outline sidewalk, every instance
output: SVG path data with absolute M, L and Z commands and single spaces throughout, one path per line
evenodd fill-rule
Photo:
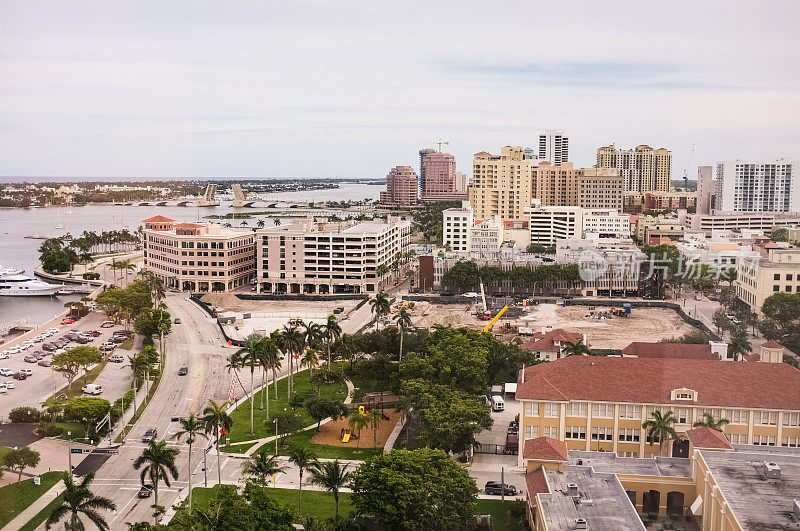
M 45 493 L 5 526 L 8 529 L 13 530 L 22 528 L 26 524 L 33 518 L 61 493 L 66 489 L 62 480 Z

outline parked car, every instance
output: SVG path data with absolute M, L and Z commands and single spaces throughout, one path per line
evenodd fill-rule
M 63 319 L 61 322 L 61 325 L 67 325 L 74 324 L 76 321 L 74 319 L 68 318 L 67 319 Z
M 13 389 L 16 387 L 16 383 L 13 381 L 8 381 L 4 382 L 5 386 L 9 389 Z
M 8 392 L 7 391 L 7 389 L 5 383 L 0 383 L 0 394 Z
M 44 359 L 45 357 L 44 353 L 37 351 L 32 354 L 36 359 L 38 361 Z
M 157 437 L 157 432 L 156 428 L 150 428 L 145 431 L 145 432 L 142 438 L 142 442 L 147 443 L 148 443 L 153 440 Z
M 0 368 L 0 376 L 11 376 L 16 372 L 9 368 Z
M 93 395 L 97 395 L 102 394 L 103 390 L 102 385 L 94 384 L 86 384 L 82 389 L 82 393 Z
M 179 368 L 178 375 L 180 376 L 184 376 L 188 374 L 188 367 L 184 367 L 186 366 Z
M 113 336 L 117 336 L 129 338 L 132 335 L 131 332 L 124 330 L 117 330 L 112 333 Z
M 95 337 L 99 337 L 101 336 L 101 332 L 97 330 L 93 330 L 86 333 L 93 335 L 91 336 Z
M 0 353 L 0 360 L 5 359 L 9 359 L 11 356 L 5 352 L 1 352 L 3 353 Z
M 45 343 L 42 345 L 42 349 L 48 351 L 53 351 L 57 349 L 58 347 L 56 344 L 52 343 Z
M 142 485 L 137 494 L 138 498 L 150 498 L 152 493 L 154 489 L 153 485 L 147 484 L 146 485 Z
M 33 372 L 32 370 L 27 368 L 24 368 L 19 370 L 19 372 L 25 374 L 26 377 L 32 376 Z
M 109 359 L 110 362 L 119 363 L 123 363 L 125 360 L 125 356 L 121 354 L 113 354 Z
M 115 336 L 110 339 L 110 341 L 111 343 L 116 344 L 121 344 L 126 341 L 127 338 L 126 338 L 119 336 Z
M 51 367 L 52 363 L 50 360 L 46 359 L 43 359 L 38 362 L 39 367 L 40 366 L 45 367 Z
M 503 484 L 497 481 L 489 481 L 485 484 L 484 491 L 485 493 L 491 495 L 501 495 L 512 496 L 516 495 L 517 491 L 515 485 Z
M 28 363 L 36 363 L 38 360 L 35 355 L 29 354 L 24 357 L 24 361 Z
M 21 372 L 21 371 L 13 374 L 13 378 L 21 381 L 27 379 L 27 375 L 24 373 Z
M 175 318 L 174 320 L 174 324 L 181 324 L 181 319 L 179 318 Z

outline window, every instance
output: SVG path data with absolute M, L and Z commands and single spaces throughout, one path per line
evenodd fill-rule
M 583 417 L 587 416 L 587 402 L 571 402 L 566 405 L 566 416 Z
M 783 423 L 782 421 L 783 426 L 792 427 L 800 427 L 800 413 L 796 412 L 794 413 L 784 413 L 783 416 Z
M 604 428 L 592 427 L 592 440 L 605 441 L 611 441 L 613 437 L 613 428 Z
M 632 405 L 621 404 L 619 407 L 619 418 L 636 419 L 640 419 L 640 406 Z
M 640 442 L 640 429 L 634 429 L 624 428 L 619 430 L 618 438 L 620 442 Z
M 748 418 L 748 410 L 740 409 L 732 409 L 727 411 L 730 424 L 742 424 L 747 425 L 749 421 Z
M 782 439 L 781 446 L 790 447 L 800 447 L 800 437 L 783 437 Z
M 690 423 L 691 419 L 691 410 L 686 408 L 677 408 L 675 416 L 677 420 L 676 423 L 679 424 L 686 424 Z
M 549 437 L 554 439 L 558 439 L 558 427 L 556 426 L 547 426 L 545 427 L 544 428 L 544 435 L 545 437 Z
M 726 436 L 729 440 L 731 444 L 747 444 L 747 434 L 726 434 Z
M 586 440 L 586 426 L 567 426 L 565 429 L 565 439 L 580 440 Z
M 701 417 L 706 414 L 710 414 L 715 421 L 719 421 L 720 419 L 724 417 L 724 410 L 718 409 L 701 409 Z
M 780 280 L 780 274 L 777 274 L 777 273 L 773 275 L 773 280 Z
M 773 426 L 777 425 L 777 412 L 765 411 L 754 411 L 754 424 L 761 426 Z
M 634 451 L 629 451 L 631 452 L 617 452 L 618 457 L 637 458 L 639 457 L 639 453 Z
M 755 435 L 753 442 L 754 445 L 771 446 L 775 446 L 775 436 Z
M 559 404 L 554 402 L 546 402 L 544 405 L 544 417 L 550 417 L 557 418 L 559 415 Z
M 525 401 L 525 416 L 539 416 L 539 402 L 529 402 Z
M 538 426 L 525 426 L 525 439 L 533 439 L 538 438 Z
M 593 417 L 602 418 L 613 418 L 614 414 L 614 404 L 593 404 Z

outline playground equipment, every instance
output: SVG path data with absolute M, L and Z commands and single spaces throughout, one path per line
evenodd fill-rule
M 509 308 L 509 306 L 504 306 L 502 310 L 486 325 L 482 331 L 483 333 L 487 333 L 491 331 L 491 330 L 494 325 L 499 319 Z
M 348 429 L 343 428 L 342 431 L 342 437 L 341 439 L 343 443 L 348 443 L 350 439 L 352 434 L 350 430 Z

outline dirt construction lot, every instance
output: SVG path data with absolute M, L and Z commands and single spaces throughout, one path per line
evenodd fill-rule
M 570 331 L 586 333 L 588 341 L 593 348 L 605 348 L 622 349 L 634 341 L 656 342 L 666 338 L 678 337 L 694 328 L 688 324 L 673 310 L 657 308 L 633 308 L 630 317 L 614 317 L 610 319 L 599 319 L 586 317 L 590 312 L 605 311 L 608 307 L 597 307 L 595 311 L 586 306 L 571 306 L 563 307 L 552 304 L 544 304 L 537 306 L 532 306 L 522 318 L 513 322 L 540 331 L 542 327 L 562 328 Z

